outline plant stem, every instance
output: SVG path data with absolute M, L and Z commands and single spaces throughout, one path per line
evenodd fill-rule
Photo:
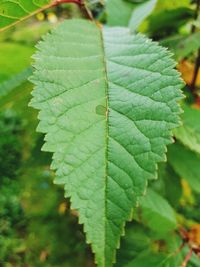
M 55 6 L 63 3 L 73 3 L 78 4 L 81 10 L 81 11 L 85 16 L 86 17 L 91 20 L 93 20 L 94 19 L 92 14 L 91 12 L 86 5 L 84 0 L 54 0 L 53 4 L 51 5 Z
M 199 48 L 198 53 L 195 65 L 194 73 L 190 87 L 192 92 L 195 94 L 196 86 L 196 81 L 197 79 L 200 66 L 200 50 Z
M 83 3 L 82 2 L 81 0 L 55 0 L 52 4 L 52 6 L 54 6 L 64 3 L 75 3 L 79 5 Z
M 190 88 L 192 93 L 196 98 L 196 82 L 200 66 L 200 50 L 199 48 L 198 53 L 195 65 L 194 73 L 191 83 Z M 194 20 L 197 20 L 199 14 L 200 8 L 200 0 L 197 0 L 196 11 L 195 10 Z M 191 33 L 194 33 L 196 31 L 196 27 L 197 26 L 193 25 L 192 24 Z
M 93 21 L 94 19 L 94 18 L 91 11 L 89 9 L 84 1 L 83 1 L 80 6 L 81 11 L 83 12 L 88 19 Z
M 183 263 L 182 263 L 181 267 L 186 267 L 186 266 L 192 255 L 193 251 L 191 248 L 190 250 L 186 256 Z

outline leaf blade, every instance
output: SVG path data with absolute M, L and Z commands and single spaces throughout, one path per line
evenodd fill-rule
M 161 234 L 165 234 L 177 228 L 177 223 L 174 210 L 173 209 L 167 201 L 160 195 L 154 191 L 150 189 L 148 189 L 146 195 L 140 199 L 140 203 L 139 212 L 141 208 L 141 214 L 142 222 L 154 231 Z
M 169 147 L 168 156 L 168 158 L 169 162 L 176 172 L 183 178 L 187 180 L 192 189 L 198 193 L 200 192 L 200 179 L 199 162 L 200 158 L 199 155 L 185 147 L 181 144 L 178 142 Z
M 131 18 L 129 22 L 129 26 L 132 32 L 136 31 L 140 25 L 151 13 L 155 7 L 157 2 L 157 0 L 150 0 L 148 1 L 143 3 L 134 9 L 132 13 Z
M 33 15 L 49 5 L 52 1 L 50 0 L 32 0 L 26 1 L 28 0 L 21 0 L 17 1 L 2 1 L 0 4 L 0 32 L 14 25 L 20 21 L 21 21 Z
M 96 255 L 96 261 L 100 267 L 110 267 L 115 257 L 115 250 L 119 244 L 120 237 L 124 230 L 125 221 L 129 219 L 139 196 L 144 193 L 148 179 L 156 178 L 156 163 L 165 159 L 166 145 L 171 142 L 171 129 L 178 125 L 178 115 L 180 111 L 176 103 L 182 96 L 179 90 L 181 86 L 178 73 L 173 69 L 174 63 L 170 58 L 167 51 L 156 44 L 149 41 L 141 35 L 131 35 L 129 30 L 125 28 L 105 28 L 102 33 L 94 23 L 82 20 L 71 20 L 63 23 L 52 34 L 48 34 L 38 46 L 39 51 L 35 56 L 36 61 L 35 66 L 36 70 L 32 79 L 36 86 L 31 105 L 40 110 L 38 130 L 46 133 L 44 150 L 54 152 L 52 168 L 56 170 L 56 183 L 64 184 L 67 196 L 71 197 L 72 207 L 78 210 L 80 223 L 84 223 L 84 229 L 87 234 L 87 239 Z M 138 111 L 143 103 L 143 112 Z M 158 52 L 162 54 L 162 60 L 159 59 Z M 146 53 L 152 55 L 145 59 Z M 156 112 L 161 109 L 162 107 L 164 112 Z M 147 125 L 151 130 L 147 132 Z
M 186 146 L 195 152 L 200 153 L 200 132 L 199 119 L 200 111 L 191 107 L 190 107 L 186 105 L 183 106 L 184 112 L 182 115 L 183 126 L 176 129 L 175 129 L 174 133 L 176 138 Z

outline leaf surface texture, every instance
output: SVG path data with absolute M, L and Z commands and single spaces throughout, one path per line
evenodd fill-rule
M 31 105 L 40 110 L 39 115 L 40 122 L 38 127 L 39 131 L 46 133 L 43 150 L 53 152 L 52 168 L 56 170 L 56 183 L 64 184 L 66 195 L 71 198 L 72 208 L 78 210 L 80 223 L 84 224 L 87 240 L 92 246 L 99 267 L 111 267 L 115 257 L 115 251 L 119 244 L 120 237 L 123 233 L 125 222 L 131 218 L 132 210 L 136 204 L 138 197 L 143 194 L 148 180 L 156 177 L 156 163 L 165 160 L 166 145 L 171 143 L 171 130 L 178 125 L 180 109 L 176 102 L 182 97 L 180 90 L 182 84 L 178 72 L 173 69 L 174 63 L 166 49 L 160 47 L 141 35 L 131 35 L 128 28 L 105 28 L 101 31 L 94 23 L 83 20 L 71 20 L 63 23 L 50 34 L 46 35 L 43 41 L 38 44 L 38 51 L 35 55 L 35 70 L 32 80 L 35 85 Z

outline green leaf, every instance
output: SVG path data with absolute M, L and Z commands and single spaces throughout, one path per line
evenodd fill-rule
M 140 253 L 137 258 L 132 261 L 128 264 L 122 267 L 159 267 L 164 266 L 160 264 L 164 261 L 164 256 L 161 254 L 156 254 L 152 252 L 146 251 L 141 253 Z
M 49 0 L 12 0 L 8 1 L 6 0 L 2 0 L 0 3 L 0 31 L 3 30 L 9 26 L 11 26 L 18 22 L 23 20 L 24 19 L 33 15 L 41 9 L 48 5 L 53 1 Z
M 137 29 L 146 17 L 151 13 L 154 8 L 156 4 L 157 0 L 140 1 L 136 1 L 114 0 L 107 0 L 106 6 L 107 18 L 107 24 L 110 26 L 129 26 L 133 32 Z
M 164 46 L 168 47 L 175 55 L 175 58 L 178 60 L 182 59 L 197 51 L 200 47 L 200 41 L 199 43 L 200 37 L 200 32 L 196 32 L 187 36 L 177 35 L 163 39 L 160 43 Z
M 77 209 L 79 213 L 79 221 L 84 224 L 84 229 L 87 235 L 87 239 L 96 255 L 96 261 L 99 267 L 110 267 L 115 257 L 115 250 L 119 245 L 120 236 L 123 232 L 125 223 L 131 216 L 133 208 L 136 204 L 138 197 L 143 194 L 148 180 L 156 178 L 156 163 L 165 160 L 166 145 L 171 143 L 171 130 L 179 124 L 179 117 L 180 109 L 176 101 L 183 97 L 180 90 L 182 84 L 178 72 L 173 69 L 175 64 L 166 49 L 160 47 L 141 35 L 131 35 L 128 28 L 105 28 L 102 33 L 95 23 L 83 20 L 71 20 L 63 23 L 51 34 L 46 35 L 43 41 L 38 44 L 38 52 L 35 56 L 36 61 L 35 66 L 36 70 L 31 80 L 36 84 L 31 105 L 40 110 L 38 130 L 46 134 L 43 150 L 53 152 L 53 159 L 52 168 L 56 170 L 56 183 L 65 185 L 66 196 L 71 197 L 72 208 Z
M 144 19 L 148 17 L 155 7 L 157 0 L 150 0 L 148 1 L 143 3 L 137 7 L 133 10 L 131 18 L 129 24 L 129 26 L 132 32 L 136 31 L 140 25 L 144 20 Z
M 179 143 L 178 142 L 169 147 L 168 154 L 168 159 L 170 163 L 174 169 L 182 178 L 186 179 L 193 190 L 199 193 L 200 193 L 200 156 L 197 154 L 189 150 L 185 147 Z
M 158 166 L 158 180 L 155 180 L 151 182 L 150 187 L 165 198 L 173 207 L 177 207 L 177 206 L 182 195 L 181 180 L 180 178 L 171 166 L 167 163 L 160 163 Z
M 13 76 L 20 73 L 21 72 L 25 69 L 30 66 L 31 62 L 30 56 L 33 54 L 35 50 L 31 47 L 30 47 L 23 45 L 12 43 L 14 44 L 10 43 L 2 42 L 0 46 L 1 51 L 0 70 L 0 83 L 9 79 Z M 0 90 L 1 92 L 1 87 Z
M 143 251 L 149 250 L 152 244 L 152 238 L 150 235 L 150 231 L 142 225 L 134 221 L 130 223 L 129 222 L 126 228 L 126 235 L 122 237 L 121 243 L 120 250 L 117 251 L 117 261 L 115 265 L 113 266 L 117 267 L 121 267 L 127 264 L 136 257 Z
M 174 33 L 177 33 L 180 27 L 187 23 L 188 23 L 189 20 L 193 20 L 194 16 L 194 12 L 192 9 L 184 7 L 178 7 L 180 8 L 172 9 L 161 9 L 161 11 L 156 13 L 149 17 L 148 21 L 149 23 L 148 30 L 151 35 L 155 37 L 160 39 L 166 36 L 168 36 Z
M 7 80 L 1 83 L 0 84 L 0 97 L 7 95 L 10 92 L 14 89 L 19 86 L 29 78 L 32 73 L 32 68 L 30 67 L 26 69 L 18 74 L 17 74 L 13 76 Z
M 107 0 L 106 5 L 107 20 L 107 24 L 110 26 L 128 26 L 132 13 L 133 10 L 136 6 L 137 5 L 130 2 L 122 0 Z
M 173 9 L 181 7 L 190 7 L 191 5 L 190 0 L 169 0 L 171 1 L 167 0 L 158 0 L 158 5 L 157 3 L 156 11 L 167 10 Z
M 182 116 L 183 126 L 178 128 L 175 130 L 174 131 L 175 137 L 180 141 L 186 146 L 190 149 L 198 153 L 200 153 L 200 122 L 199 124 L 200 116 L 200 111 L 191 107 L 185 105 L 183 106 L 184 110 L 184 113 L 180 116 Z
M 141 198 L 139 202 L 140 206 L 138 210 L 139 217 L 139 221 L 140 220 L 151 229 L 158 233 L 162 233 L 163 234 L 173 230 L 177 227 L 177 223 L 174 210 L 173 209 L 165 199 L 157 193 L 150 189 L 148 189 L 146 195 Z

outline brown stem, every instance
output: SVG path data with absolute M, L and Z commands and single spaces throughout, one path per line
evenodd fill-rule
M 87 5 L 86 5 L 84 0 L 54 0 L 52 4 L 54 6 L 64 3 L 74 3 L 79 5 L 81 11 L 85 16 L 86 17 L 91 20 L 93 20 L 94 19 L 92 14 L 90 10 L 88 9 Z
M 83 2 L 82 0 L 81 5 L 79 5 L 80 8 L 83 14 L 85 14 L 85 17 L 88 18 L 88 19 L 93 21 L 94 19 L 94 18 L 91 11 L 90 10 L 87 6 L 84 0 Z
M 196 82 L 198 74 L 198 73 L 200 66 L 200 50 L 199 48 L 198 53 L 195 65 L 194 73 L 191 83 L 190 88 L 192 93 L 196 98 Z M 194 18 L 194 20 L 197 20 L 199 14 L 200 8 L 200 0 L 197 0 L 197 4 L 195 13 Z M 192 25 L 191 31 L 193 34 L 196 30 L 196 26 L 194 25 Z
M 192 255 L 193 251 L 191 248 L 190 250 L 186 256 L 181 266 L 182 267 L 186 267 L 186 266 Z
M 190 88 L 193 93 L 194 94 L 195 94 L 196 86 L 196 81 L 197 79 L 200 66 L 200 50 L 199 48 L 198 53 L 195 65 L 194 73 L 190 87 Z
M 75 3 L 79 5 L 83 3 L 82 2 L 81 0 L 55 0 L 52 4 L 52 6 L 54 6 L 64 3 Z

